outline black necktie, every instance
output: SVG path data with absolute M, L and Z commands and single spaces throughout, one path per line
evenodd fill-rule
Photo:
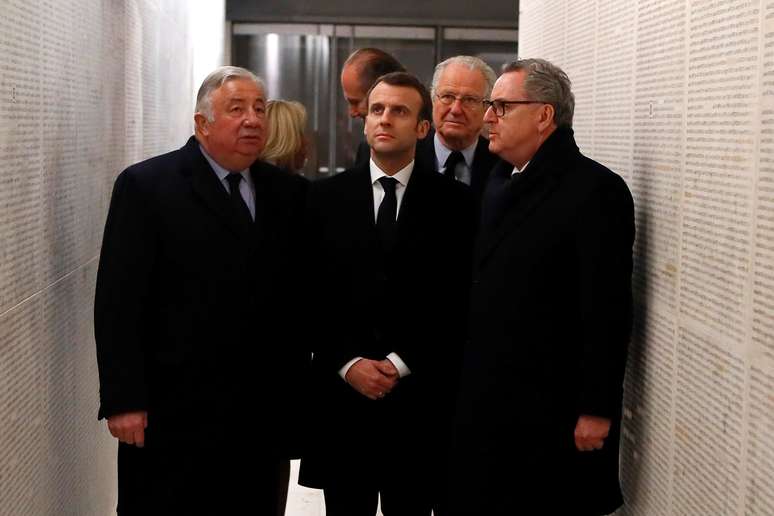
M 519 174 L 512 175 L 512 168 L 506 167 L 500 167 L 494 169 L 490 175 L 484 194 L 481 217 L 481 229 L 490 229 L 498 224 L 507 206 L 510 195 L 510 190 L 512 186 L 518 179 Z
M 252 216 L 240 192 L 239 188 L 240 182 L 243 178 L 240 173 L 229 173 L 226 179 L 228 181 L 230 189 L 230 198 L 238 217 L 249 225 L 253 222 Z
M 385 193 L 384 197 L 378 209 L 376 225 L 384 250 L 391 250 L 395 242 L 397 225 L 396 223 L 397 205 L 396 190 L 397 180 L 391 177 L 385 176 L 378 179 Z
M 464 158 L 463 154 L 459 151 L 453 151 L 448 157 L 444 165 L 444 175 L 449 176 L 447 177 L 455 178 L 455 171 L 458 164 L 462 162 L 464 163 Z

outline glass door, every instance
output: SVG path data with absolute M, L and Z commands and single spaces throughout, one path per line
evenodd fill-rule
M 498 72 L 502 65 L 516 57 L 517 30 L 439 27 L 311 24 L 263 24 L 237 23 L 232 25 L 231 63 L 254 71 L 266 81 L 269 97 L 300 101 L 306 107 L 309 119 L 308 128 L 311 142 L 309 160 L 303 172 L 305 176 L 314 179 L 341 172 L 352 165 L 357 147 L 364 137 L 362 120 L 349 118 L 340 88 L 339 79 L 342 65 L 351 52 L 358 48 L 377 47 L 394 55 L 408 70 L 417 75 L 429 88 L 436 63 L 451 56 L 463 54 L 479 56 Z

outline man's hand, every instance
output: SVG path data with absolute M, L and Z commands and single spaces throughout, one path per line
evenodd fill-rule
M 393 378 L 397 381 L 400 377 L 399 372 L 393 363 L 388 359 L 386 358 L 382 360 L 374 362 L 375 367 L 383 374 L 388 377 Z
M 137 411 L 114 415 L 108 417 L 107 424 L 111 434 L 120 441 L 129 444 L 133 444 L 141 448 L 144 446 L 144 431 L 147 426 L 147 411 Z
M 375 400 L 382 398 L 393 389 L 398 379 L 397 369 L 390 363 L 390 366 L 394 374 L 390 370 L 383 362 L 389 362 L 389 360 L 377 361 L 366 359 L 361 359 L 351 366 L 345 376 L 345 380 L 356 390 L 370 399 Z
M 611 419 L 586 415 L 581 415 L 578 420 L 574 433 L 576 447 L 580 451 L 589 451 L 602 449 L 604 444 L 604 440 L 608 435 L 611 424 Z

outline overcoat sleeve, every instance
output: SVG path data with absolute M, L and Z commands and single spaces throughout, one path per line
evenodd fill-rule
M 104 233 L 97 277 L 95 300 L 95 335 L 100 383 L 100 399 L 99 418 L 130 411 L 147 409 L 146 356 L 149 335 L 153 321 L 149 320 L 154 264 L 158 244 L 152 217 L 152 199 L 140 186 L 134 170 L 130 168 L 120 174 L 115 183 Z

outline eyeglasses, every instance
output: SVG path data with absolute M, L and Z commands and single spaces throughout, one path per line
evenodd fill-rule
M 543 104 L 545 103 L 541 101 L 529 100 L 490 100 L 486 99 L 482 101 L 484 109 L 486 110 L 491 107 L 494 113 L 498 117 L 502 117 L 505 115 L 507 106 L 513 104 L 533 104 L 538 103 Z
M 443 104 L 448 106 L 453 104 L 455 101 L 459 100 L 463 108 L 467 109 L 471 109 L 477 107 L 481 105 L 482 99 L 479 97 L 465 95 L 463 96 L 457 96 L 453 94 L 449 93 L 444 94 L 436 95 L 436 98 Z

